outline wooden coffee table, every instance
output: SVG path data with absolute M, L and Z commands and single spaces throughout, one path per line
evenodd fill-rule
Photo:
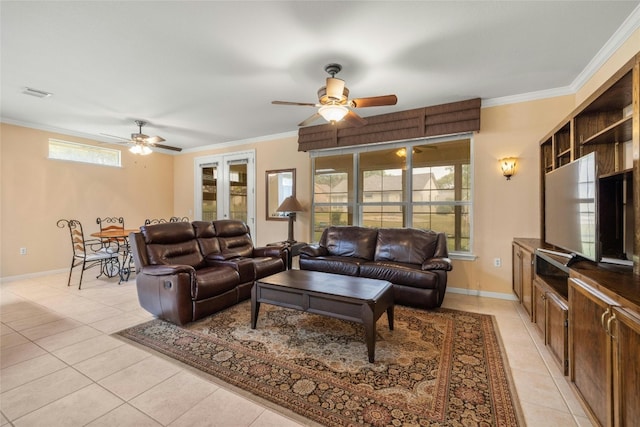
M 252 289 L 251 300 L 251 329 L 256 328 L 260 304 L 265 303 L 360 323 L 364 325 L 369 362 L 374 362 L 376 334 L 376 322 L 386 310 L 389 328 L 393 331 L 394 301 L 392 284 L 386 281 L 304 270 L 287 270 L 258 280 Z

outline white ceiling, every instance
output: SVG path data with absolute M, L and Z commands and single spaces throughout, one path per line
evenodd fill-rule
M 142 132 L 166 138 L 165 144 L 188 149 L 297 131 L 297 124 L 315 112 L 311 107 L 273 106 L 271 100 L 317 102 L 316 92 L 328 76 L 323 69 L 327 63 L 339 62 L 344 70 L 337 76 L 345 80 L 353 98 L 395 93 L 398 97 L 397 106 L 357 109 L 358 114 L 367 116 L 480 97 L 485 105 L 505 101 L 517 95 L 530 96 L 571 92 L 589 70 L 590 61 L 606 59 L 608 50 L 640 25 L 639 1 L 257 1 L 68 1 L 0 1 L 1 27 L 1 118 L 5 122 L 64 132 L 110 142 L 101 133 L 127 137 L 137 129 L 133 121 L 140 118 L 151 122 Z M 52 97 L 42 99 L 22 94 L 25 86 L 54 93 Z

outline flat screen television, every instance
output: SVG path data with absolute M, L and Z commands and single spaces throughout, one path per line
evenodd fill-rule
M 600 258 L 597 196 L 598 184 L 597 163 L 593 152 L 567 164 L 545 174 L 545 241 L 550 244 L 597 263 Z

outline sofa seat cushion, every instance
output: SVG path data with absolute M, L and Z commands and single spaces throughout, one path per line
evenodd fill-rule
M 257 257 L 253 258 L 252 257 L 254 268 L 255 279 L 260 279 L 279 272 L 283 271 L 285 268 L 283 260 L 281 258 L 267 257 Z
M 369 261 L 365 259 L 343 256 L 331 256 L 309 257 L 301 256 L 299 262 L 301 270 L 309 270 L 353 276 L 359 276 L 360 265 Z
M 216 256 L 215 257 L 209 256 L 206 261 L 210 265 L 226 266 L 232 268 L 238 272 L 240 283 L 246 283 L 255 280 L 255 273 L 254 262 L 252 258 L 240 257 L 232 258 L 224 260 Z
M 422 271 L 419 265 L 402 263 L 387 261 L 380 261 L 378 262 L 371 262 L 365 263 L 360 266 L 360 276 L 363 277 L 384 280 L 388 281 L 394 284 L 410 286 L 415 288 L 430 289 L 436 288 L 438 283 L 438 275 L 430 271 Z
M 233 268 L 226 266 L 213 266 L 199 269 L 195 277 L 195 283 L 192 284 L 192 296 L 194 300 L 201 300 L 222 294 L 236 287 L 240 282 L 240 278 L 238 272 Z

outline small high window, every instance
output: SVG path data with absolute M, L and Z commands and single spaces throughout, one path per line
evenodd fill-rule
M 49 158 L 54 159 L 80 162 L 110 166 L 121 167 L 121 151 L 116 149 L 64 141 L 61 140 L 49 139 Z

